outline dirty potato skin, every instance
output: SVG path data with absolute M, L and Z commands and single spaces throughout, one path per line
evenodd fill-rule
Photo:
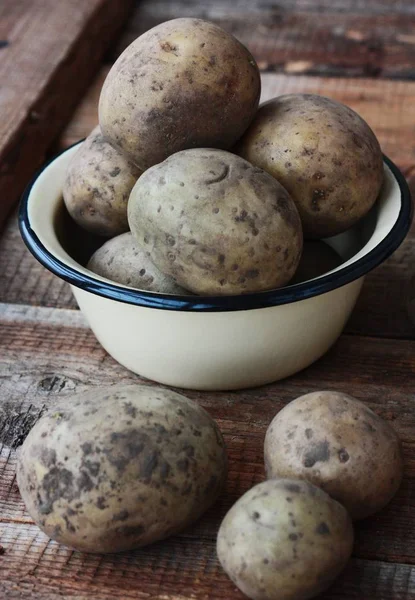
M 42 417 L 30 432 L 21 449 L 17 467 L 17 479 L 20 491 L 28 511 L 38 526 L 53 539 L 80 551 L 106 553 L 126 550 L 153 542 L 181 530 L 199 517 L 217 498 L 226 477 L 227 461 L 223 439 L 217 426 L 208 414 L 194 402 L 172 391 L 156 387 L 135 385 L 99 389 L 75 396 Z
M 110 239 L 94 253 L 87 264 L 87 268 L 95 273 L 113 281 L 142 290 L 171 294 L 185 295 L 190 293 L 177 285 L 173 279 L 165 275 L 153 264 L 147 254 L 135 241 L 130 231 Z
M 260 91 L 260 77 L 258 68 L 251 54 L 238 40 L 218 26 L 200 19 L 180 18 L 165 22 L 148 31 L 138 38 L 125 50 L 114 64 L 103 85 L 99 103 L 99 120 L 105 136 L 127 154 L 140 168 L 145 169 L 162 161 L 170 155 L 185 148 L 204 147 L 230 148 L 244 132 L 254 116 L 258 106 Z
M 217 553 L 223 568 L 240 590 L 253 600 L 307 600 L 327 588 L 344 567 L 351 554 L 353 541 L 353 530 L 351 521 L 345 509 L 321 490 L 307 482 L 288 479 L 273 479 L 257 485 L 244 494 L 228 512 L 220 527 L 217 540 Z
M 262 168 L 274 176 L 287 190 L 295 201 L 301 216 L 305 238 L 321 238 L 333 236 L 351 227 L 369 211 L 378 196 L 383 178 L 383 164 L 380 146 L 373 132 L 364 120 L 351 109 L 333 100 L 320 96 L 308 94 L 292 94 L 278 97 L 261 106 L 253 122 L 237 146 L 235 151 L 253 164 Z
M 399 439 L 392 427 L 364 404 L 345 394 L 331 391 L 322 391 L 304 395 L 291 402 L 278 413 L 267 430 L 264 447 L 265 463 L 268 478 L 279 477 L 293 477 L 307 480 L 323 489 L 346 507 L 353 519 L 362 519 L 378 511 L 388 503 L 396 492 L 402 479 L 403 465 Z
M 79 148 L 69 164 L 63 188 L 63 195 L 65 204 L 69 213 L 76 223 L 89 232 L 106 237 L 111 237 L 128 231 L 127 206 L 130 191 L 141 174 L 140 170 L 105 140 L 98 125 L 89 135 Z
M 132 190 L 128 207 L 128 217 L 131 230 L 140 245 L 149 252 L 153 261 L 161 271 L 173 277 L 179 285 L 195 293 L 211 295 L 237 294 L 271 289 L 285 284 L 293 275 L 298 265 L 302 248 L 301 222 L 294 204 L 287 192 L 274 178 L 237 156 L 225 151 L 212 149 L 194 149 L 179 152 L 144 173 Z
M 289 283 L 294 284 L 303 282 L 320 276 L 339 266 L 342 262 L 342 258 L 338 255 L 336 251 L 327 244 L 319 240 L 306 240 L 303 245 L 303 249 L 301 259 L 294 276 Z

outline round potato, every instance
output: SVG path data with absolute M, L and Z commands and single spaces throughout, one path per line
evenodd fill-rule
M 383 178 L 383 165 L 381 149 L 373 132 L 364 120 L 351 109 L 331 99 L 309 94 L 292 94 L 276 98 L 261 106 L 253 122 L 236 148 L 236 152 L 253 164 L 264 169 L 275 177 L 288 191 L 297 205 L 302 221 L 305 238 L 322 238 L 336 235 L 353 226 L 371 209 L 379 193 Z
M 258 68 L 250 52 L 231 35 L 218 26 L 200 19 L 178 18 L 161 24 L 148 31 L 134 41 L 121 55 L 110 70 L 102 89 L 99 104 L 99 121 L 105 136 L 122 150 L 143 170 L 162 161 L 173 153 L 187 148 L 204 147 L 230 148 L 244 132 L 254 116 L 258 106 L 260 91 L 260 77 Z
M 228 512 L 220 527 L 217 540 L 217 553 L 224 570 L 241 591 L 254 600 L 306 600 L 326 589 L 344 567 L 351 554 L 353 541 L 353 527 L 349 516 L 344 508 L 320 489 L 306 482 L 287 479 L 275 479 L 257 485 L 242 496 Z
M 336 251 L 327 244 L 318 240 L 306 240 L 303 245 L 303 250 L 300 262 L 294 276 L 290 282 L 292 284 L 300 283 L 320 276 L 330 271 L 338 266 L 342 263 L 342 258 L 338 255 Z
M 28 512 L 39 527 L 54 540 L 81 551 L 105 553 L 126 550 L 153 542 L 181 530 L 199 517 L 216 499 L 225 481 L 227 466 L 226 452 L 220 431 L 210 416 L 194 402 L 172 391 L 156 387 L 135 385 L 99 389 L 75 396 L 42 417 L 30 432 L 22 446 L 17 467 L 17 482 Z
M 154 266 L 149 257 L 135 241 L 132 234 L 128 232 L 115 237 L 108 241 L 95 252 L 88 263 L 87 268 L 95 273 L 113 281 L 142 290 L 171 294 L 185 295 L 189 293 L 175 283 L 173 279 L 165 275 Z
M 306 480 L 320 487 L 346 507 L 353 519 L 362 519 L 378 511 L 389 502 L 399 487 L 402 478 L 403 466 L 399 440 L 392 427 L 361 402 L 345 394 L 331 391 L 322 391 L 304 395 L 291 402 L 278 413 L 267 430 L 264 447 L 265 463 L 268 478 L 281 477 L 292 477 Z
M 140 175 L 141 171 L 105 140 L 98 125 L 81 145 L 71 160 L 68 167 L 63 189 L 63 198 L 68 211 L 77 224 L 91 233 L 107 237 L 115 236 L 128 230 L 127 209 L 128 198 L 132 188 Z
M 237 294 L 271 289 L 283 285 L 291 279 L 299 263 L 302 247 L 301 223 L 295 205 L 286 191 L 274 178 L 237 156 L 221 150 L 207 149 L 194 149 L 179 152 L 144 173 L 132 190 L 128 207 L 128 217 L 131 230 L 140 245 L 147 250 L 158 268 L 175 279 L 178 284 L 197 294 Z

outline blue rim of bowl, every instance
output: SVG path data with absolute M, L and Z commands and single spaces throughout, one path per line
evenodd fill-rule
M 401 207 L 397 220 L 389 233 L 375 248 L 352 264 L 332 273 L 313 280 L 273 290 L 233 296 L 185 296 L 161 294 L 125 288 L 112 283 L 106 282 L 80 272 L 61 261 L 46 249 L 31 227 L 28 212 L 28 203 L 33 185 L 44 170 L 63 153 L 70 149 L 67 148 L 49 161 L 38 171 L 23 193 L 19 210 L 19 226 L 21 235 L 28 249 L 41 264 L 54 274 L 72 285 L 96 295 L 121 302 L 144 307 L 168 310 L 198 312 L 214 312 L 248 310 L 287 304 L 323 294 L 345 285 L 367 274 L 392 254 L 401 244 L 409 230 L 412 218 L 412 205 L 410 192 L 406 180 L 400 171 L 388 157 L 384 156 L 384 161 L 392 172 L 399 186 L 401 194 Z

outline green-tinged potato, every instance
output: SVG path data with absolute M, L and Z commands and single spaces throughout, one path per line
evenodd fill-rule
M 244 494 L 228 512 L 220 527 L 217 540 L 217 553 L 223 568 L 240 590 L 253 600 L 307 600 L 327 588 L 344 567 L 351 554 L 353 541 L 353 526 L 345 508 L 320 489 L 306 482 L 289 479 L 273 479 L 257 485 Z
M 191 400 L 170 390 L 142 385 L 99 388 L 76 396 L 42 416 L 30 432 L 22 446 L 17 465 L 17 482 L 28 511 L 37 525 L 54 540 L 81 551 L 103 553 L 122 551 L 148 544 L 177 532 L 196 520 L 217 499 L 226 478 L 227 462 L 224 444 L 220 431 L 208 413 Z
M 320 487 L 345 506 L 353 519 L 362 519 L 380 510 L 390 501 L 400 485 L 403 472 L 403 465 L 399 439 L 392 427 L 364 404 L 345 394 L 331 391 L 321 391 L 301 396 L 284 407 L 271 422 L 266 434 L 264 449 L 267 478 L 286 477 L 304 479 Z
M 187 148 L 202 147 L 230 148 L 244 132 L 254 116 L 258 106 L 260 91 L 260 77 L 258 68 L 251 54 L 238 40 L 218 26 L 204 20 L 189 18 L 179 18 L 160 24 L 137 38 L 121 55 L 111 69 L 103 85 L 99 103 L 99 119 L 102 130 L 107 138 L 125 152 L 140 168 L 145 169 L 162 161 L 173 153 Z
M 174 280 L 157 269 L 147 254 L 135 241 L 132 234 L 128 232 L 115 237 L 108 241 L 95 252 L 88 263 L 87 268 L 95 273 L 113 281 L 142 290 L 171 294 L 190 294 L 185 290 L 177 285 Z
M 297 205 L 302 221 L 305 238 L 321 238 L 333 236 L 353 226 L 371 209 L 379 193 L 383 178 L 383 166 L 381 149 L 373 132 L 365 121 L 351 109 L 331 99 L 311 94 L 292 94 L 276 98 L 261 106 L 253 122 L 236 148 L 236 152 L 253 164 L 264 169 L 275 177 L 288 191 Z
M 327 244 L 318 240 L 306 240 L 303 245 L 303 250 L 300 262 L 294 276 L 290 282 L 290 284 L 300 283 L 320 276 L 339 266 L 342 262 L 342 258 L 338 255 L 336 251 Z
M 111 237 L 129 230 L 127 218 L 127 205 L 130 192 L 141 173 L 139 169 L 122 155 L 119 150 L 115 148 L 104 139 L 98 125 L 81 145 L 71 160 L 68 167 L 63 188 L 63 198 L 68 211 L 77 224 L 91 233 L 107 237 Z
M 195 149 L 179 152 L 144 173 L 132 190 L 128 207 L 128 217 L 131 230 L 140 245 L 149 252 L 153 261 L 160 270 L 174 278 L 178 284 L 197 294 L 238 294 L 271 289 L 283 285 L 291 279 L 299 263 L 302 246 L 301 224 L 295 205 L 286 191 L 274 178 L 237 156 L 221 150 L 207 149 Z

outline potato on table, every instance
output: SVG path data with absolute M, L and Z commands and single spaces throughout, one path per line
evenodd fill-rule
M 264 444 L 265 464 L 268 478 L 289 477 L 304 479 L 320 487 L 346 507 L 353 519 L 365 518 L 381 509 L 390 501 L 400 485 L 403 472 L 403 465 L 399 439 L 392 427 L 361 402 L 341 392 L 322 391 L 304 395 L 287 404 L 275 417 L 268 428 Z
M 141 170 L 129 161 L 104 138 L 98 125 L 79 148 L 69 164 L 63 190 L 64 202 L 71 217 L 83 228 L 92 233 L 107 237 L 111 237 L 128 231 L 127 206 L 129 195 L 133 186 L 141 174 Z
M 273 479 L 257 485 L 244 494 L 228 512 L 220 527 L 217 540 L 217 553 L 223 568 L 240 590 L 253 600 L 307 600 L 327 588 L 344 567 L 351 554 L 353 541 L 353 530 L 350 518 L 343 506 L 328 496 L 325 492 L 306 482 L 289 479 Z
M 135 40 L 121 55 L 110 70 L 102 89 L 99 104 L 99 121 L 104 134 L 109 140 L 129 156 L 140 168 L 145 169 L 162 161 L 170 155 L 185 148 L 204 147 L 230 148 L 244 132 L 254 116 L 258 106 L 260 91 L 260 77 L 258 68 L 250 52 L 233 36 L 214 24 L 200 19 L 182 18 L 165 22 L 148 31 Z
M 169 390 L 150 386 L 136 385 L 97 389 L 69 398 L 54 410 L 50 410 L 36 424 L 23 443 L 17 465 L 17 482 L 28 511 L 38 526 L 53 539 L 81 551 L 105 553 L 125 550 L 148 544 L 177 532 L 196 520 L 218 497 L 226 478 L 227 461 L 224 443 L 219 429 L 208 413 L 188 398 Z
M 171 294 L 178 294 L 183 295 L 190 294 L 186 290 L 177 285 L 174 280 L 157 269 L 147 254 L 135 241 L 130 231 L 110 239 L 93 254 L 86 267 L 95 273 L 113 281 L 142 290 Z
M 254 120 L 236 148 L 237 153 L 255 165 L 262 168 L 274 176 L 288 191 L 297 205 L 302 221 L 305 238 L 323 238 L 333 236 L 351 227 L 361 219 L 372 207 L 379 193 L 383 179 L 383 163 L 381 149 L 373 132 L 365 121 L 351 109 L 333 100 L 320 96 L 308 94 L 292 94 L 278 97 L 261 106 Z
M 179 285 L 197 294 L 238 294 L 272 289 L 285 284 L 291 279 L 299 263 L 302 247 L 301 223 L 294 203 L 284 188 L 271 176 L 239 157 L 223 150 L 207 149 L 193 149 L 177 153 L 146 171 L 132 190 L 128 207 L 128 217 L 131 230 L 138 243 L 149 253 L 154 264 L 163 272 L 173 277 Z

